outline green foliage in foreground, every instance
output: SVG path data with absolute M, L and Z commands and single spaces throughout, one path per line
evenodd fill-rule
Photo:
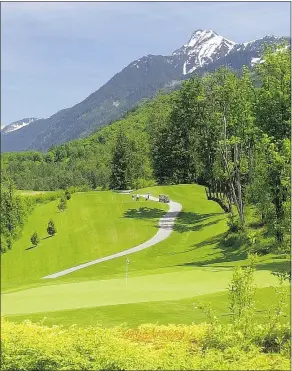
M 2 371 L 15 369 L 22 370 L 128 370 L 183 370 L 288 370 L 290 365 L 289 345 L 290 333 L 289 326 L 277 324 L 272 330 L 268 325 L 255 325 L 252 334 L 246 336 L 232 325 L 212 325 L 206 324 L 186 326 L 171 325 L 167 326 L 145 325 L 141 326 L 137 329 L 128 329 L 124 327 L 117 327 L 110 329 L 98 327 L 79 328 L 74 326 L 67 329 L 57 326 L 51 328 L 27 321 L 21 324 L 15 324 L 2 319 L 1 328 L 2 347 L 1 362 Z

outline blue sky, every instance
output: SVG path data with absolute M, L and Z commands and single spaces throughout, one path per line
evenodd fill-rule
M 151 54 L 168 55 L 188 41 L 191 33 L 197 29 L 211 29 L 223 36 L 236 42 L 245 42 L 268 35 L 285 36 L 290 35 L 290 2 L 284 2 L 119 2 L 98 2 L 92 3 L 54 2 L 50 3 L 40 2 L 21 2 L 17 3 L 1 3 L 1 126 L 26 117 L 48 117 L 61 109 L 70 107 L 81 101 L 108 81 L 113 75 L 121 70 L 134 60 L 144 55 Z

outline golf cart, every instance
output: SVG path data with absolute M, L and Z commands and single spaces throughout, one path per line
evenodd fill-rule
M 169 196 L 165 195 L 159 195 L 159 202 L 169 203 L 170 201 Z

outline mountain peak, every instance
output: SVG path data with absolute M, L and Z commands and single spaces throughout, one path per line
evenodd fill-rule
M 185 59 L 183 70 L 183 74 L 185 75 L 192 72 L 199 67 L 201 67 L 207 63 L 216 61 L 215 60 L 227 55 L 233 48 L 236 43 L 225 38 L 219 35 L 212 30 L 206 30 L 198 29 L 192 33 L 191 37 L 186 45 L 185 43 L 180 49 L 173 52 L 173 56 L 177 56 Z
M 218 35 L 215 31 L 211 30 L 206 30 L 198 29 L 192 33 L 192 36 L 197 35 L 202 35 L 213 34 Z
M 198 29 L 192 33 L 191 37 L 187 44 L 184 45 L 193 46 L 199 42 L 204 42 L 204 41 L 216 36 L 220 36 L 217 33 L 212 30 L 204 30 Z
M 191 37 L 188 42 L 179 49 L 174 52 L 173 55 L 178 55 L 187 53 L 188 54 L 192 54 L 194 49 L 200 48 L 204 43 L 208 49 L 209 45 L 213 51 L 215 49 L 223 43 L 226 47 L 227 46 L 230 50 L 236 43 L 219 35 L 213 30 L 206 30 L 198 29 L 192 33 Z

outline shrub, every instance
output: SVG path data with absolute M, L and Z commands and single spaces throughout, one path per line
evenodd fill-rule
M 274 245 L 269 240 L 265 241 L 266 240 L 262 239 L 258 241 L 257 241 L 251 246 L 250 251 L 255 254 L 263 256 L 264 255 L 266 255 L 270 253 L 274 250 Z
M 230 299 L 230 307 L 232 315 L 232 323 L 225 325 L 220 324 L 215 315 L 215 311 L 209 306 L 204 305 L 198 307 L 205 313 L 211 325 L 207 328 L 206 335 L 202 341 L 202 350 L 204 354 L 211 349 L 217 349 L 221 351 L 227 352 L 233 355 L 239 352 L 258 352 L 259 348 L 263 353 L 279 353 L 290 359 L 290 343 L 291 331 L 289 323 L 281 324 L 280 321 L 281 317 L 286 316 L 285 308 L 287 307 L 289 290 L 287 286 L 284 286 L 284 281 L 290 278 L 285 274 L 276 274 L 280 280 L 280 285 L 275 287 L 276 295 L 276 300 L 273 308 L 271 308 L 265 319 L 264 325 L 257 324 L 254 317 L 255 309 L 254 295 L 256 288 L 253 281 L 253 278 L 257 256 L 250 255 L 251 265 L 245 268 L 239 267 L 235 268 L 233 276 L 229 287 Z
M 233 232 L 238 232 L 242 227 L 240 226 L 240 222 L 238 218 L 234 215 L 230 213 L 228 216 L 228 220 L 227 224 L 229 228 L 229 231 L 235 233 Z
M 61 198 L 59 203 L 58 206 L 59 211 L 65 211 L 63 210 L 67 209 L 67 202 L 66 198 Z
M 236 233 L 228 233 L 228 234 L 223 240 L 223 242 L 224 246 L 228 247 L 232 247 L 237 248 L 240 246 L 245 245 L 243 244 L 247 243 L 247 239 L 244 233 L 243 232 L 240 232 Z
M 230 308 L 232 315 L 232 319 L 235 326 L 242 330 L 245 336 L 247 335 L 247 332 L 251 330 L 253 324 L 255 307 L 254 298 L 255 291 L 254 278 L 254 261 L 253 264 L 245 268 L 241 267 L 237 267 L 235 268 L 231 282 L 229 286 Z
M 35 231 L 31 237 L 31 242 L 33 246 L 37 246 L 39 243 L 39 238 L 37 233 Z
M 245 347 L 246 339 L 239 331 L 235 331 L 233 325 L 176 325 L 160 326 L 148 324 L 135 329 L 128 329 L 124 327 L 105 328 L 94 326 L 87 328 L 53 326 L 52 328 L 26 321 L 20 324 L 9 322 L 2 318 L 1 323 L 1 370 L 78 370 L 209 370 L 260 370 L 264 369 L 271 370 L 288 369 L 290 360 L 288 354 L 279 353 L 279 347 L 270 347 L 268 352 L 263 352 L 262 347 L 268 339 L 265 327 L 255 327 L 256 336 L 252 340 L 248 339 L 251 343 L 249 347 Z M 278 327 L 273 334 L 282 339 L 282 349 L 287 343 L 288 327 Z
M 68 200 L 72 199 L 71 198 L 71 194 L 69 190 L 67 188 L 65 191 L 65 198 Z
M 47 232 L 50 236 L 54 236 L 55 235 L 57 231 L 54 223 L 52 219 L 51 219 L 48 224 L 47 231 Z
M 0 239 L 1 245 L 1 249 L 0 247 L 1 253 L 3 253 L 7 252 L 7 245 L 6 238 L 3 236 L 1 236 L 1 241 Z

